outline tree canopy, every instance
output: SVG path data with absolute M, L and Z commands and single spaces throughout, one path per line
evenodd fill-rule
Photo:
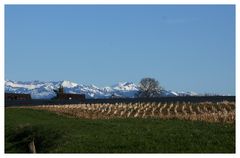
M 159 82 L 153 78 L 144 78 L 140 81 L 139 86 L 139 91 L 137 95 L 137 97 L 146 97 L 144 98 L 158 97 L 160 96 L 163 89 L 159 84 Z

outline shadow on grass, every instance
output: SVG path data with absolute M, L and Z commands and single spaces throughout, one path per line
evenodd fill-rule
M 50 128 L 48 128 L 41 126 L 33 126 L 29 124 L 23 124 L 18 126 L 14 129 L 6 133 L 6 139 L 7 139 L 9 143 L 6 147 L 5 149 L 6 151 L 10 151 L 14 153 L 16 152 L 21 153 L 28 153 L 30 152 L 29 147 L 29 143 L 30 143 L 34 140 L 35 147 L 37 153 L 45 153 L 49 152 L 55 148 L 58 144 L 58 140 L 66 133 L 65 131 L 61 131 Z

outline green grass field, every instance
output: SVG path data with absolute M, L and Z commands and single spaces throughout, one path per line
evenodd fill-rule
M 5 111 L 5 153 L 21 153 L 28 152 L 28 143 L 34 138 L 36 149 L 38 153 L 235 153 L 235 125 L 231 124 L 210 123 L 189 121 L 173 120 L 147 119 L 121 119 L 99 120 L 77 119 L 59 115 L 45 111 L 41 111 L 28 109 L 6 108 Z

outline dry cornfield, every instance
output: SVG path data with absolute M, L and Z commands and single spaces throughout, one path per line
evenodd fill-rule
M 214 122 L 235 123 L 235 102 L 230 102 L 224 101 L 222 102 L 213 103 L 211 102 L 202 102 L 198 103 L 184 102 L 180 102 L 150 103 L 116 103 L 112 104 L 108 103 L 98 104 L 100 103 L 88 104 L 54 105 L 27 106 L 22 106 L 19 108 L 28 108 L 41 110 L 45 110 L 57 113 L 58 114 L 65 115 L 78 118 L 97 119 L 125 118 L 149 118 L 171 119 L 176 118 L 174 119 L 191 120 L 197 120 L 210 122 Z

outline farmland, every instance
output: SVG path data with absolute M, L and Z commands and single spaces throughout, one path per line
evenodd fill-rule
M 50 111 L 55 113 L 69 116 L 78 118 L 97 119 L 125 118 L 153 118 L 168 119 L 195 120 L 211 122 L 215 122 L 234 123 L 235 119 L 235 102 L 229 102 L 225 101 L 223 102 L 215 102 L 217 103 L 207 102 L 194 103 L 188 102 L 172 102 L 158 103 L 154 102 L 150 103 L 119 103 L 111 104 L 107 103 L 97 104 L 89 104 L 55 105 L 28 106 L 21 106 L 21 108 L 27 108 Z
M 13 107 L 9 107 L 5 108 L 5 153 L 24 153 L 29 152 L 28 145 L 34 138 L 37 153 L 235 153 L 235 102 L 224 102 L 215 102 L 217 103 L 207 102 L 194 103 L 186 102 L 168 102 L 158 103 L 154 102 L 146 103 L 116 103 L 112 104 L 108 103 L 96 104 L 56 105 L 27 106 Z

